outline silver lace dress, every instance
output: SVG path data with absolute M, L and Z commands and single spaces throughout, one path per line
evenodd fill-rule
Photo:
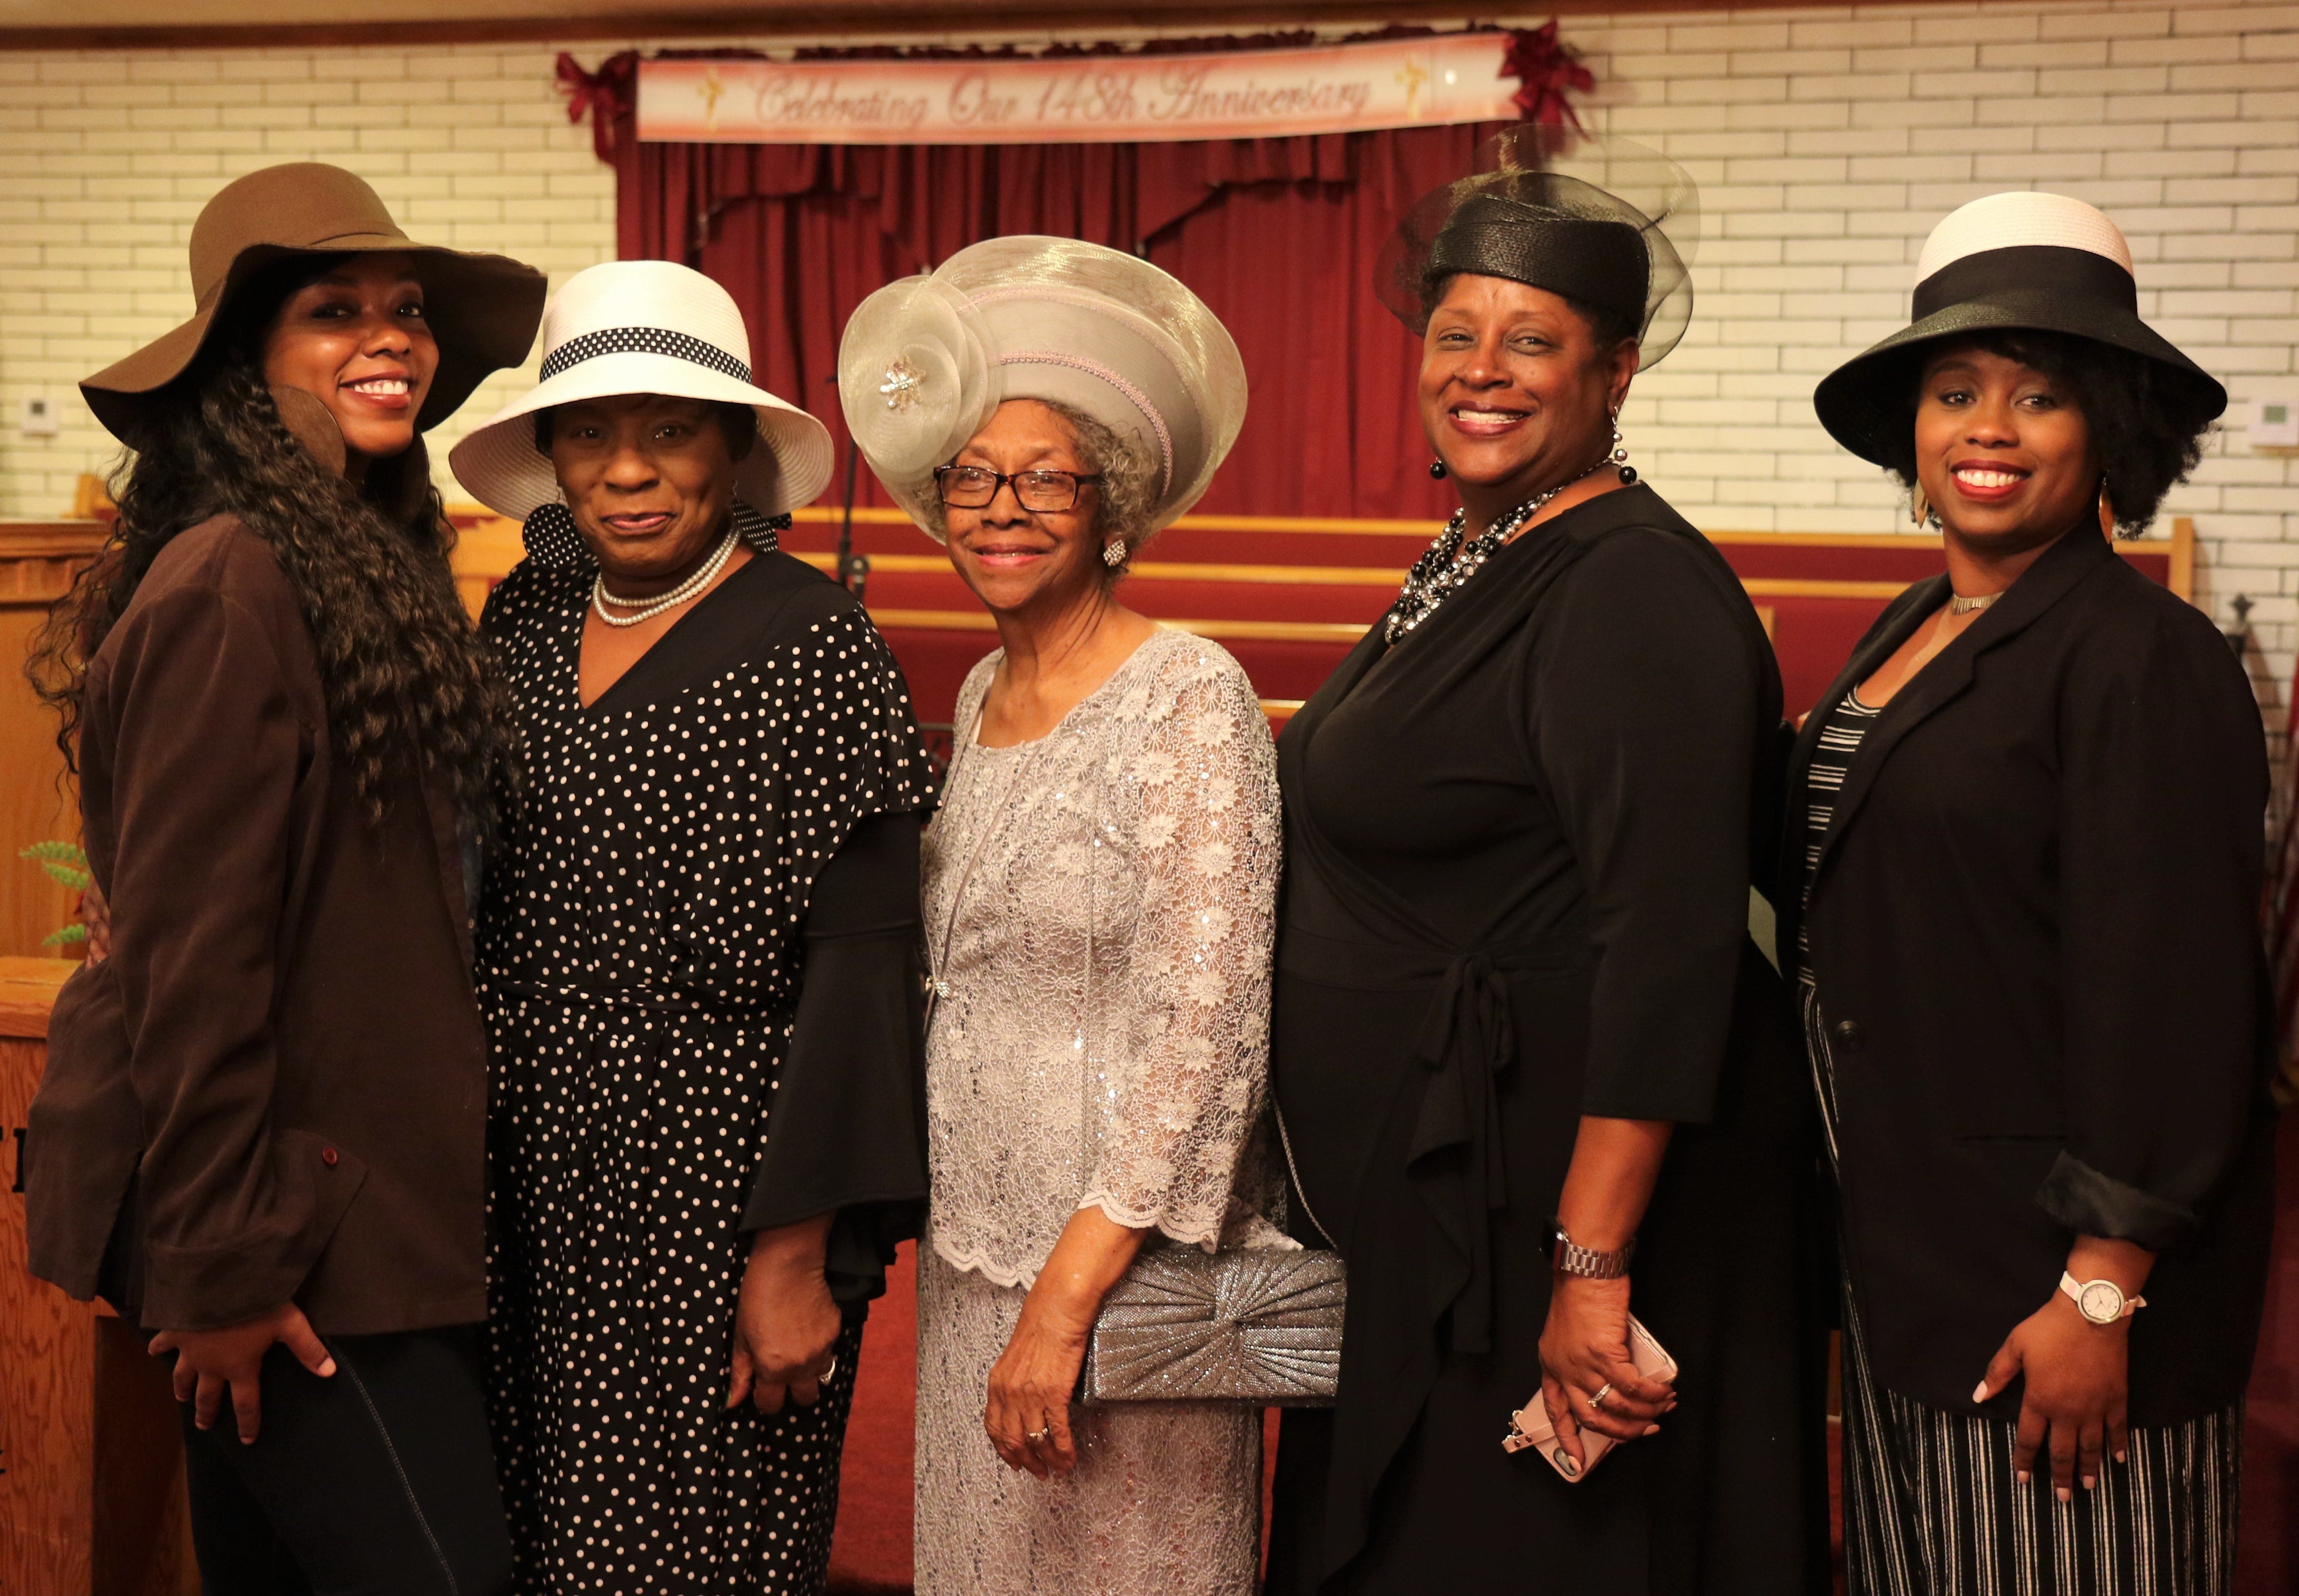
M 1273 743 L 1252 686 L 1224 650 L 1182 633 L 1158 632 L 1042 740 L 1001 749 L 975 745 L 972 732 L 999 654 L 981 662 L 960 690 L 957 761 L 924 848 L 924 923 L 942 990 L 927 1042 L 932 1211 L 920 1269 L 915 1566 L 919 1596 L 1251 1595 L 1258 1562 L 1260 1412 L 1233 1403 L 1139 1403 L 1072 1410 L 1081 1462 L 1067 1478 L 1040 1480 L 1001 1463 L 983 1428 L 988 1373 L 1009 1340 L 1028 1288 L 1073 1213 L 1091 1205 L 1125 1225 L 1157 1228 L 1168 1245 L 1289 1245 L 1268 1223 L 1275 1164 L 1257 1128 L 1266 1092 L 1269 972 L 1282 834 Z

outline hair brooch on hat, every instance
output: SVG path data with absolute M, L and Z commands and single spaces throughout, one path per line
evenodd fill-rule
M 912 520 L 935 536 L 934 469 L 950 461 L 1006 400 L 1033 399 L 1069 408 L 1106 426 L 1142 459 L 1154 488 L 1153 531 L 1185 512 L 1203 493 L 1241 427 L 1247 396 L 1243 364 L 1226 329 L 1195 294 L 1168 274 L 1132 254 L 1075 240 L 1025 235 L 986 241 L 958 252 L 933 274 L 900 280 L 870 295 L 851 318 L 840 347 L 840 403 L 862 455 Z

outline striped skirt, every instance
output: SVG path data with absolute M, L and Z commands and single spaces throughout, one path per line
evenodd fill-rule
M 1876 1382 L 1868 1363 L 1856 1299 L 1847 1282 L 1842 1344 L 1844 1542 L 1847 1596 L 2227 1596 L 2233 1587 L 2241 1443 L 2240 1404 L 2176 1426 L 2130 1429 L 2128 1462 L 2104 1459 L 2096 1487 L 2060 1504 L 2044 1467 L 2023 1486 L 2013 1478 L 2014 1422 L 1938 1410 L 1890 1392 Z M 1805 1036 L 1833 1162 L 1836 1156 L 1834 1072 L 1809 976 L 1800 988 Z

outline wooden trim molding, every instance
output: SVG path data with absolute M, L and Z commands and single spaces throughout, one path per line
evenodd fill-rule
M 64 595 L 82 567 L 101 550 L 109 533 L 109 525 L 100 521 L 0 521 L 0 609 L 45 608 Z
M 1406 572 L 1390 566 L 1256 564 L 1144 560 L 1133 566 L 1133 575 L 1148 579 L 1258 584 L 1395 587 Z M 1433 536 L 1441 523 L 1420 520 L 1191 515 L 1174 521 L 1173 530 L 1326 536 Z M 1937 552 L 1943 545 L 1938 534 L 1712 531 L 1704 534 L 1720 547 Z M 457 565 L 467 576 L 501 577 L 524 555 L 517 525 L 473 507 L 458 507 L 452 512 L 461 524 Z M 2115 550 L 2128 558 L 2166 558 L 2167 586 L 2182 599 L 2192 600 L 2196 533 L 2192 517 L 2172 517 L 2170 535 L 2115 540 Z M 1743 583 L 1753 598 L 1890 599 L 1905 589 L 1907 582 L 1750 577 Z M 950 569 L 943 555 L 875 553 L 867 555 L 872 569 L 891 574 L 934 575 Z M 904 513 L 881 507 L 856 507 L 857 525 L 908 525 Z M 814 525 L 838 525 L 844 512 L 817 504 L 793 511 L 793 522 Z M 826 572 L 834 561 L 829 553 L 805 550 L 797 556 Z M 920 620 L 885 624 L 947 627 L 950 623 Z M 940 611 L 873 611 L 891 615 L 941 615 Z M 5 552 L 6 525 L 0 523 L 0 552 Z M 1204 625 L 1241 626 L 1250 623 L 1208 622 Z
M 1219 641 L 1241 641 L 1354 644 L 1364 635 L 1370 623 L 1296 622 L 1151 617 L 1158 626 L 1184 632 Z M 871 608 L 867 613 L 880 630 L 995 632 L 995 621 L 988 611 Z
M 774 0 L 747 7 L 696 0 L 593 0 L 595 12 L 511 14 L 502 0 L 479 0 L 459 17 L 390 13 L 390 0 L 380 0 L 361 21 L 274 21 L 253 23 L 183 22 L 0 26 L 0 51 L 433 46 L 469 43 L 685 38 L 894 40 L 910 37 L 1047 34 L 1140 37 L 1150 29 L 1259 32 L 1345 24 L 1459 23 L 1466 15 L 1457 0 L 1136 0 L 1130 5 L 1095 0 L 1076 6 L 1061 0 L 994 0 L 984 6 L 959 0 Z M 1700 13 L 1740 9 L 1739 0 L 1558 0 L 1538 10 L 1537 17 L 1660 12 Z M 1775 9 L 1842 9 L 1845 0 L 1774 0 Z M 1946 4 L 1952 0 L 1849 0 L 1849 4 Z M 167 8 L 154 4 L 130 11 L 164 16 Z
M 81 966 L 75 961 L 53 958 L 9 956 L 0 958 L 0 1038 L 28 1040 L 46 1038 L 49 1016 L 57 992 L 69 976 Z

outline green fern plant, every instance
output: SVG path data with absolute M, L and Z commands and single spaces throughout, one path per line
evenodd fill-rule
M 50 840 L 35 843 L 21 850 L 20 856 L 38 864 L 47 877 L 73 892 L 86 892 L 92 881 L 86 855 L 80 846 L 68 841 Z M 56 947 L 86 942 L 87 935 L 86 924 L 76 922 L 43 938 L 42 947 Z

